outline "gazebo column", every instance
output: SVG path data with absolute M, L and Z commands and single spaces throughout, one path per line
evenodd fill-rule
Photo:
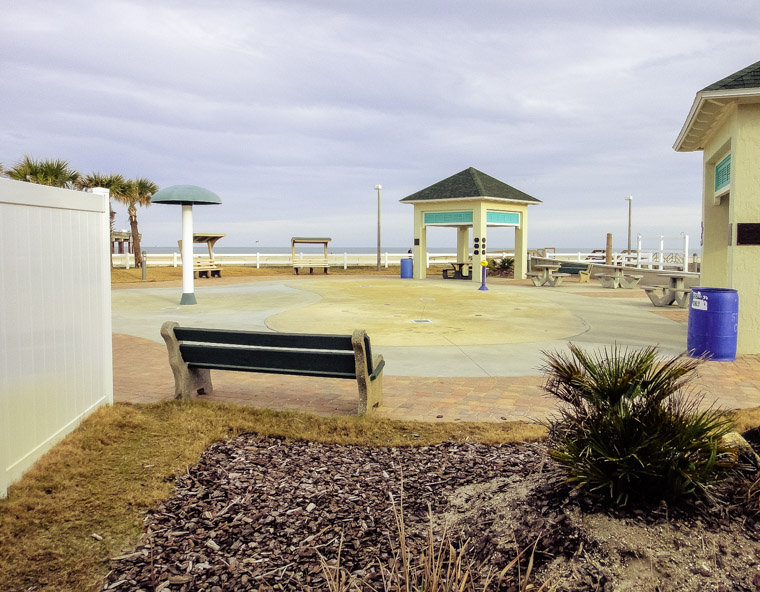
M 426 228 L 424 224 L 424 213 L 421 207 L 414 206 L 414 234 L 413 257 L 413 279 L 426 279 L 426 265 L 427 261 L 426 256 L 427 252 L 426 241 Z
M 457 226 L 457 262 L 466 262 L 469 258 L 469 226 Z
M 486 253 L 486 249 L 484 249 L 484 242 L 487 237 L 487 212 L 486 205 L 481 202 L 476 205 L 473 209 L 473 238 L 472 275 L 471 281 L 481 283 L 480 262 L 487 260 Z M 477 247 L 475 241 L 476 237 L 478 240 Z
M 515 251 L 514 274 L 514 279 L 525 279 L 527 271 L 528 256 L 527 249 L 527 206 L 520 214 L 520 225 L 515 227 Z

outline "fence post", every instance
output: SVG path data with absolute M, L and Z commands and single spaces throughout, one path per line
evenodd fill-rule
M 347 268 L 347 252 L 344 252 L 343 257 L 343 269 L 346 270 Z
M 256 254 L 256 268 L 259 269 L 260 267 L 260 254 L 258 251 Z
M 637 248 L 636 267 L 639 268 L 641 267 L 641 256 L 642 242 L 642 238 L 641 233 L 637 234 Z
M 688 259 L 689 259 L 688 255 L 689 239 L 688 235 L 682 232 L 681 234 L 683 237 L 683 271 L 688 273 Z
M 125 267 L 127 270 L 130 269 L 130 255 L 128 250 L 125 250 Z
M 430 254 L 426 251 L 425 255 L 426 261 L 426 268 L 427 270 L 430 266 Z

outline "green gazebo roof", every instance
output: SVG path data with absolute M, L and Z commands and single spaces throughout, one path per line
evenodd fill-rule
M 702 89 L 704 91 L 714 91 L 739 89 L 760 88 L 760 61 L 759 61 L 747 67 Z
M 542 203 L 541 201 L 509 185 L 474 168 L 471 167 L 460 172 L 400 200 L 407 203 L 425 201 L 474 198 L 487 198 L 502 199 L 517 202 L 532 204 Z

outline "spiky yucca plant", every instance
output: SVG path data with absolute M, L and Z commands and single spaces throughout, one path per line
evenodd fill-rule
M 689 390 L 688 385 L 693 373 L 703 360 L 681 356 L 659 361 L 656 346 L 633 351 L 615 346 L 595 353 L 587 353 L 570 343 L 570 353 L 544 353 L 547 361 L 542 369 L 546 375 L 545 391 L 561 401 L 559 414 L 548 422 L 553 441 L 552 456 L 569 469 L 571 482 L 590 491 L 609 495 L 615 502 L 624 505 L 634 499 L 643 501 L 672 500 L 704 490 L 704 485 L 717 476 L 717 470 L 729 464 L 718 440 L 732 430 L 733 424 L 727 412 L 701 406 L 703 397 Z

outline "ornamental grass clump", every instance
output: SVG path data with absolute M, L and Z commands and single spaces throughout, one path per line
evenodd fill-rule
M 731 465 L 720 439 L 734 428 L 729 413 L 714 408 L 701 406 L 704 397 L 688 388 L 693 373 L 704 360 L 680 356 L 665 360 L 658 359 L 656 346 L 634 351 L 614 346 L 595 353 L 584 352 L 577 346 L 570 343 L 570 353 L 544 353 L 548 361 L 542 369 L 546 375 L 545 391 L 561 401 L 559 414 L 549 421 L 552 457 L 568 468 L 571 482 L 588 491 L 608 496 L 621 506 L 633 501 L 647 502 L 676 499 L 706 492 L 706 485 L 720 476 L 720 470 Z

